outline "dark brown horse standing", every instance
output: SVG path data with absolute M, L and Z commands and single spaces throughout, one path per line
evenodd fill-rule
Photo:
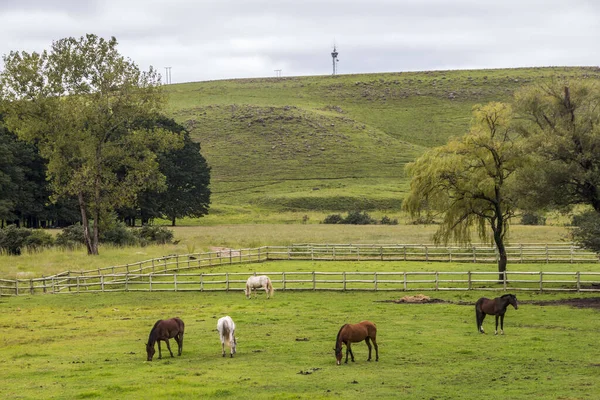
M 503 324 L 504 318 L 508 305 L 512 305 L 516 309 L 518 309 L 518 305 L 516 296 L 512 294 L 506 294 L 500 297 L 492 299 L 485 298 L 481 298 L 475 303 L 477 328 L 480 333 L 485 333 L 482 324 L 487 314 L 491 315 L 495 315 L 496 325 L 495 333 L 497 336 L 498 330 L 498 320 L 500 317 L 501 330 L 501 334 L 503 334 Z
M 337 365 L 341 365 L 342 353 L 342 344 L 346 344 L 346 358 L 345 363 L 348 363 L 348 354 L 350 354 L 352 362 L 355 362 L 351 347 L 351 343 L 365 341 L 369 350 L 369 356 L 367 361 L 371 361 L 371 355 L 372 347 L 369 341 L 372 341 L 376 352 L 376 361 L 378 361 L 378 346 L 376 340 L 376 334 L 377 330 L 375 324 L 369 321 L 363 321 L 357 324 L 346 324 L 341 327 L 336 338 L 335 352 Z
M 154 325 L 149 335 L 148 341 L 146 344 L 147 360 L 151 362 L 155 352 L 154 344 L 158 342 L 159 355 L 158 359 L 162 359 L 160 341 L 165 341 L 172 358 L 173 356 L 168 339 L 174 338 L 178 345 L 178 356 L 181 356 L 182 352 L 184 331 L 184 322 L 178 318 L 172 318 L 165 320 L 158 320 Z

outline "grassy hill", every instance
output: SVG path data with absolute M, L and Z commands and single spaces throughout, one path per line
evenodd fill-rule
M 600 68 L 555 67 L 544 68 L 420 72 L 228 80 L 190 83 L 167 86 L 170 97 L 168 113 L 189 129 L 194 139 L 201 143 L 203 153 L 212 168 L 212 200 L 211 215 L 230 221 L 255 221 L 269 214 L 282 212 L 313 213 L 343 212 L 357 209 L 393 213 L 398 213 L 409 180 L 404 176 L 404 166 L 430 147 L 444 144 L 449 137 L 463 134 L 468 129 L 472 105 L 492 101 L 510 101 L 515 89 L 549 79 L 570 78 L 600 79 Z

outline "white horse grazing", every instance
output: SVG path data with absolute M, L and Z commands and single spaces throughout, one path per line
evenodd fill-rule
M 226 316 L 219 319 L 217 325 L 217 329 L 219 333 L 222 346 L 222 356 L 225 357 L 225 345 L 226 341 L 230 349 L 230 357 L 234 357 L 233 356 L 236 352 L 235 325 L 233 321 L 230 316 Z
M 253 289 L 256 296 L 256 289 L 263 287 L 267 295 L 267 299 L 273 296 L 274 290 L 271 281 L 269 277 L 265 275 L 259 276 L 252 276 L 247 279 L 246 285 L 245 294 L 247 298 L 250 298 Z

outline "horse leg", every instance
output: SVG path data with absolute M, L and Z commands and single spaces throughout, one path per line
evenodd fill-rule
M 483 327 L 483 322 L 486 316 L 486 314 L 482 312 L 481 312 L 479 320 L 479 329 L 482 334 L 484 334 L 485 333 Z
M 264 286 L 264 289 L 266 293 L 266 297 L 267 299 L 271 296 L 269 296 L 269 291 L 268 286 L 266 283 Z
M 348 342 L 347 347 L 347 354 L 348 356 L 348 352 L 350 353 L 351 359 L 352 362 L 356 362 L 355 361 L 352 350 L 351 349 L 351 342 Z M 347 356 L 346 357 L 346 363 L 347 361 Z
M 376 361 L 378 361 L 378 346 L 375 338 L 373 338 L 371 339 L 376 352 Z
M 161 347 L 160 340 L 157 340 L 158 347 L 159 353 L 159 357 L 157 358 L 162 359 Z
M 503 330 L 503 326 L 504 314 L 501 314 L 500 318 L 501 328 L 501 335 L 505 334 L 504 333 Z
M 498 333 L 498 326 L 499 316 L 497 313 L 495 316 L 496 327 L 495 330 L 495 335 L 499 334 Z
M 178 345 L 178 356 L 181 356 L 182 352 L 183 342 L 183 333 L 181 333 L 177 335 L 176 334 L 175 339 Z
M 171 357 L 175 357 L 174 356 L 171 350 L 169 341 L 167 338 L 165 341 L 167 345 L 167 347 L 170 353 Z
M 221 339 L 222 347 L 222 357 L 225 357 L 225 343 L 224 338 Z
M 365 341 L 368 347 L 369 353 L 367 361 L 371 361 L 372 347 L 370 343 L 370 341 L 369 337 L 366 337 Z

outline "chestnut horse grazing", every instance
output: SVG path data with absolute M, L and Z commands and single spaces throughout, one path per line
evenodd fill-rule
M 274 289 L 272 285 L 271 281 L 269 277 L 265 275 L 259 276 L 253 276 L 249 277 L 246 284 L 245 293 L 246 297 L 250 298 L 253 289 L 256 296 L 256 288 L 264 288 L 268 298 L 273 297 Z
M 147 360 L 151 362 L 155 352 L 154 344 L 158 342 L 159 355 L 158 359 L 162 359 L 160 341 L 165 341 L 172 358 L 173 356 L 168 339 L 174 338 L 178 345 L 178 356 L 181 356 L 182 352 L 184 331 L 184 322 L 178 318 L 172 318 L 167 320 L 158 320 L 154 325 L 150 332 L 148 341 L 146 344 Z
M 509 304 L 518 310 L 518 305 L 516 296 L 512 294 L 506 294 L 493 300 L 486 298 L 481 298 L 475 303 L 477 328 L 480 333 L 485 333 L 482 324 L 487 314 L 491 315 L 495 315 L 496 326 L 495 333 L 497 336 L 498 330 L 498 320 L 500 317 L 501 330 L 501 334 L 503 334 L 503 322 L 506 311 Z
M 337 365 L 341 365 L 342 353 L 342 344 L 346 344 L 346 356 L 345 363 L 348 363 L 348 352 L 351 356 L 352 363 L 355 361 L 351 348 L 351 343 L 365 341 L 369 350 L 369 356 L 367 361 L 371 361 L 371 353 L 372 347 L 369 341 L 372 341 L 376 352 L 376 361 L 378 361 L 378 346 L 376 340 L 376 334 L 377 330 L 375 324 L 369 321 L 363 321 L 357 324 L 346 324 L 341 327 L 336 338 L 335 351 Z
M 217 325 L 217 329 L 219 333 L 222 346 L 222 356 L 225 357 L 225 343 L 227 342 L 230 348 L 230 357 L 232 357 L 236 352 L 235 324 L 230 316 L 226 316 L 219 319 Z

